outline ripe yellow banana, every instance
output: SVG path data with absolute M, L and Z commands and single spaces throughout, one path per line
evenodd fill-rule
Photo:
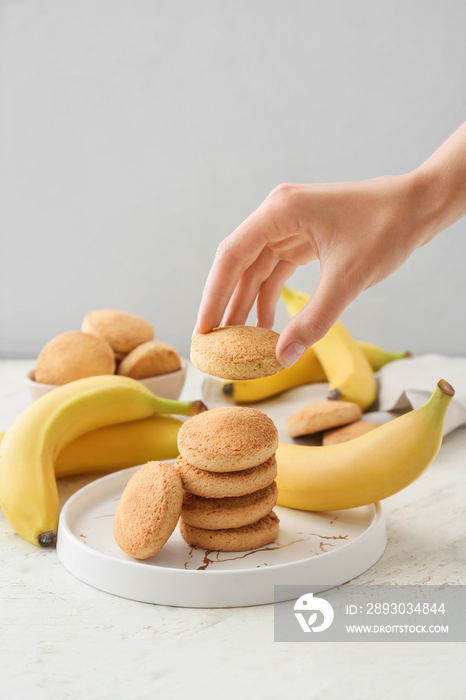
M 298 314 L 310 300 L 310 295 L 305 292 L 291 288 L 285 285 L 282 290 L 281 294 L 281 298 L 284 303 L 289 314 L 292 317 Z
M 328 398 L 353 402 L 358 404 L 363 412 L 375 401 L 377 390 L 375 376 L 371 366 L 364 353 L 347 328 L 338 320 L 330 329 L 324 337 L 312 346 L 325 372 L 329 385 L 329 393 Z M 285 286 L 282 291 L 282 297 L 290 314 L 294 315 L 300 311 L 310 298 L 307 294 L 289 288 Z
M 192 415 L 206 409 L 202 402 L 180 402 L 156 397 L 137 380 L 117 375 L 107 375 L 78 380 L 57 388 L 40 398 L 21 413 L 8 430 L 0 445 L 0 504 L 6 517 L 16 532 L 22 537 L 35 545 L 48 546 L 55 543 L 59 513 L 59 503 L 53 463 L 65 446 L 83 434 L 101 427 L 123 422 L 142 419 L 158 413 L 170 413 Z
M 222 387 L 223 393 L 237 403 L 252 403 L 266 399 L 289 390 L 294 387 L 317 382 L 323 382 L 327 381 L 325 373 L 313 349 L 309 348 L 296 364 L 273 375 L 250 380 L 225 381 Z
M 312 346 L 304 354 L 292 367 L 283 370 L 271 376 L 250 380 L 225 381 L 222 386 L 223 393 L 237 403 L 253 403 L 265 400 L 298 386 L 327 381 L 327 377 L 322 366 L 315 353 Z M 412 356 L 410 352 L 391 352 L 371 343 L 358 341 L 358 345 L 363 351 L 372 367 L 373 371 L 377 371 L 388 362 Z
M 374 373 L 366 357 L 349 331 L 338 319 L 324 337 L 312 346 L 322 365 L 328 378 L 329 386 L 328 398 L 353 402 L 359 405 L 362 411 L 367 410 L 375 401 L 377 394 L 377 387 Z
M 148 461 L 172 459 L 178 457 L 177 437 L 182 421 L 172 415 L 156 414 L 147 418 L 110 425 L 86 433 L 70 443 L 57 455 L 54 465 L 55 478 L 59 478 L 93 473 L 99 471 L 112 472 L 146 463 Z M 0 444 L 6 433 L 0 434 Z
M 107 426 L 88 432 L 67 445 L 57 456 L 54 467 L 56 478 L 85 474 L 97 471 L 106 471 L 111 472 L 143 464 L 149 461 L 161 461 L 178 457 L 177 436 L 182 421 L 172 415 L 157 414 L 146 418 Z
M 374 372 L 378 371 L 385 365 L 395 360 L 408 358 L 412 358 L 412 353 L 408 351 L 388 351 L 372 343 L 363 341 L 357 341 L 359 346 L 363 351 L 371 366 Z
M 303 510 L 319 511 L 352 508 L 376 502 L 396 493 L 417 479 L 435 458 L 442 442 L 442 431 L 445 414 L 455 392 L 449 383 L 440 379 L 431 397 L 424 406 L 398 417 L 362 436 L 345 443 L 323 447 L 280 443 L 276 455 L 278 466 L 278 505 Z

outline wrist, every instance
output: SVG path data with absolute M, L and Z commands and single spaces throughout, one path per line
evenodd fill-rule
M 446 203 L 445 193 L 435 173 L 427 171 L 421 167 L 401 176 L 405 193 L 408 210 L 408 219 L 411 223 L 411 229 L 416 247 L 421 247 L 427 243 L 445 228 L 444 224 L 446 208 Z
M 435 169 L 422 166 L 403 176 L 408 196 L 410 209 L 414 217 L 414 230 L 418 247 L 427 243 L 453 222 L 451 204 L 449 196 L 449 188 L 441 172 L 436 172 Z

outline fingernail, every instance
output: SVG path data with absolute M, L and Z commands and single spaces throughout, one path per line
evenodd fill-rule
M 192 341 L 197 334 L 198 334 L 197 325 L 196 323 L 196 327 L 195 325 L 191 338 Z
M 290 367 L 295 364 L 298 359 L 303 355 L 306 350 L 306 347 L 300 343 L 296 342 L 292 342 L 285 348 L 278 359 L 282 365 L 286 368 Z

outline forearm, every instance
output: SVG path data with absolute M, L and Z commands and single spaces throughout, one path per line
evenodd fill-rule
M 423 245 L 454 223 L 466 214 L 466 121 L 418 168 L 407 176 L 409 186 L 412 190 L 414 205 L 419 207 L 419 240 L 418 245 Z

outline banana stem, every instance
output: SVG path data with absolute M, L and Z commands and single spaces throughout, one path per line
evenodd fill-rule
M 187 409 L 187 410 L 186 414 L 180 414 L 182 415 L 193 416 L 208 410 L 206 405 L 201 401 L 200 400 L 196 400 L 192 402 L 188 402 L 190 403 L 190 405 Z
M 153 396 L 154 413 L 159 413 L 179 415 L 194 416 L 207 410 L 206 406 L 201 400 L 189 401 L 183 401 L 166 399 L 162 399 L 159 397 Z
M 446 380 L 442 379 L 437 384 L 431 396 L 425 405 L 416 410 L 423 411 L 431 420 L 438 419 L 439 414 L 444 416 L 451 401 L 455 394 L 454 388 Z

